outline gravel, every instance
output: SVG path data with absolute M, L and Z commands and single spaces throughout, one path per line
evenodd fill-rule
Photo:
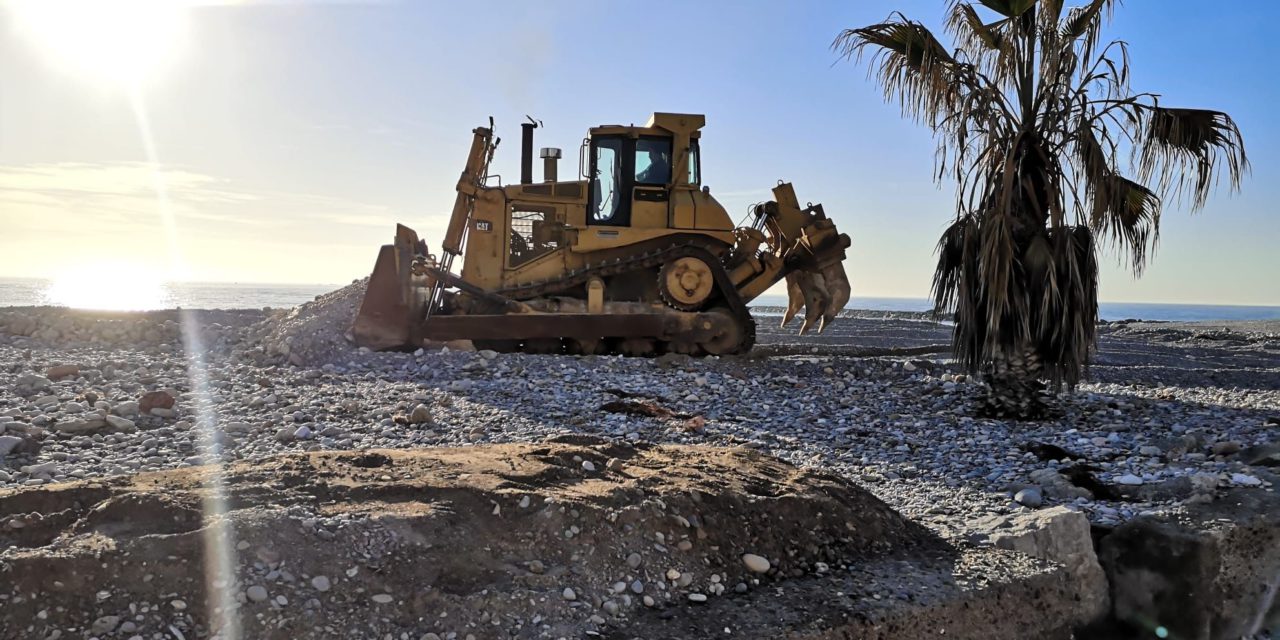
M 53 308 L 0 309 L 0 487 L 28 486 L 303 451 L 438 446 L 534 441 L 556 434 L 582 433 L 632 441 L 740 446 L 774 454 L 802 467 L 821 467 L 853 479 L 908 516 L 944 532 L 974 518 L 1069 503 L 1082 510 L 1097 524 L 1113 525 L 1140 513 L 1168 509 L 1228 486 L 1270 486 L 1243 457 L 1280 442 L 1280 334 L 1275 323 L 1255 323 L 1242 328 L 1164 323 L 1116 323 L 1104 326 L 1092 380 L 1061 399 L 1062 414 L 1053 420 L 1021 423 L 975 417 L 969 404 L 983 389 L 945 358 L 950 329 L 914 314 L 850 313 L 821 336 L 799 338 L 773 327 L 776 317 L 758 314 L 760 345 L 750 357 L 692 359 L 678 355 L 650 359 L 479 353 L 447 348 L 406 353 L 373 353 L 353 347 L 343 337 L 362 285 L 357 283 L 293 310 L 251 312 L 197 311 L 99 315 Z M 638 396 L 669 410 L 670 418 L 603 411 L 602 407 L 620 396 Z M 588 472 L 618 462 L 582 460 Z M 1107 490 L 1080 480 L 1084 474 Z

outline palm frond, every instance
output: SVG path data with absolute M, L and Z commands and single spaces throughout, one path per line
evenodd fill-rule
M 1092 0 L 1089 4 L 1072 8 L 1062 22 L 1060 33 L 1061 40 L 1069 45 L 1081 41 L 1081 57 L 1085 59 L 1092 59 L 1100 34 L 1103 21 L 1110 18 L 1114 4 L 1119 0 Z
M 1162 204 L 1158 195 L 1146 187 L 1115 173 L 1108 173 L 1095 179 L 1093 187 L 1093 206 L 1089 221 L 1089 227 L 1096 236 L 1109 239 L 1117 249 L 1130 257 L 1131 268 L 1135 275 L 1141 275 L 1158 242 L 1160 217 Z
M 965 84 L 964 75 L 958 72 L 960 64 L 924 24 L 908 20 L 900 14 L 894 14 L 889 21 L 857 29 L 846 29 L 839 34 L 831 46 L 842 58 L 859 59 L 871 48 L 878 67 L 877 76 L 887 100 L 900 102 L 904 115 L 931 125 L 954 103 Z
M 1035 5 L 1038 0 L 979 0 L 983 5 L 996 12 L 1006 17 L 1017 17 L 1022 15 Z
M 1220 178 L 1220 170 L 1225 169 L 1229 190 L 1237 191 L 1250 168 L 1241 132 L 1232 118 L 1221 111 L 1162 107 L 1158 106 L 1143 106 L 1139 112 L 1142 122 L 1142 130 L 1137 144 L 1139 178 L 1149 184 L 1154 181 L 1161 192 L 1172 192 L 1178 199 L 1189 196 L 1192 210 L 1200 210 Z
M 1000 26 L 1006 23 L 1007 19 L 994 22 L 990 24 L 985 24 L 971 4 L 961 2 L 955 4 L 948 18 L 947 25 L 948 30 L 955 35 L 965 45 L 974 49 L 984 49 L 988 51 L 1001 51 L 1005 39 L 1000 31 Z

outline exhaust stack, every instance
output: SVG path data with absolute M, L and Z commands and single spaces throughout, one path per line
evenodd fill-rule
M 522 130 L 521 165 L 520 184 L 533 184 L 533 137 L 534 129 L 540 125 L 532 118 L 527 116 L 529 121 L 521 124 Z

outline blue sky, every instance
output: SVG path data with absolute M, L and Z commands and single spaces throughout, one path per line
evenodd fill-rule
M 703 180 L 736 217 L 780 178 L 793 181 L 801 201 L 821 202 L 854 241 L 846 265 L 857 296 L 927 296 L 935 241 L 953 213 L 952 188 L 932 181 L 934 144 L 929 130 L 902 119 L 858 65 L 837 60 L 828 45 L 840 29 L 879 21 L 895 9 L 937 27 L 946 2 L 864 0 L 857 2 L 225 2 L 183 10 L 180 22 L 164 26 L 181 33 L 131 101 L 127 88 L 52 55 L 12 3 L 0 14 L 0 188 L 0 276 L 56 277 L 68 270 L 125 262 L 191 279 L 275 282 L 342 282 L 365 274 L 398 220 L 437 242 L 473 128 L 494 116 L 505 142 L 494 165 L 509 180 L 517 177 L 519 124 L 526 112 L 544 121 L 537 144 L 565 148 L 563 175 L 571 172 L 587 126 L 642 121 L 653 111 L 705 112 Z M 1183 0 L 1130 0 L 1117 11 L 1110 33 L 1132 44 L 1134 88 L 1159 92 L 1167 105 L 1219 108 L 1232 114 L 1243 129 L 1254 172 L 1238 196 L 1222 191 L 1195 217 L 1173 203 L 1166 207 L 1160 246 L 1146 275 L 1138 281 L 1108 256 L 1101 284 L 1104 300 L 1257 304 L 1280 304 L 1278 127 L 1271 113 L 1279 97 L 1272 62 L 1280 57 L 1275 31 L 1280 5 L 1261 0 L 1222 4 Z M 173 225 L 166 227 L 155 207 L 153 170 L 138 126 L 141 105 L 170 198 Z

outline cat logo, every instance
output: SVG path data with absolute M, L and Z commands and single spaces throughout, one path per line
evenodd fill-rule
M 478 220 L 475 225 L 476 231 L 487 232 L 492 232 L 492 224 L 490 221 Z

